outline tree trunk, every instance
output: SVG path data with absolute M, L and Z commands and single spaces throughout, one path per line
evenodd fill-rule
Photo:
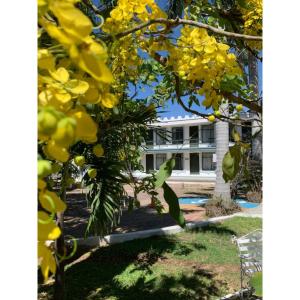
M 65 280 L 64 268 L 65 266 L 64 261 L 60 261 L 58 255 L 56 255 L 56 271 L 55 275 L 54 296 L 54 300 L 62 300 L 64 299 L 65 291 L 64 292 Z M 62 233 L 61 233 L 60 237 L 56 240 L 55 245 L 56 254 L 59 254 L 60 256 L 64 256 L 65 246 L 64 235 L 63 230 L 64 214 L 63 212 L 57 214 L 57 224 L 60 228 Z
M 216 141 L 216 155 L 217 159 L 216 172 L 216 181 L 214 193 L 214 198 L 222 198 L 222 201 L 225 207 L 229 207 L 232 203 L 230 191 L 230 184 L 225 182 L 223 178 L 222 164 L 224 156 L 229 149 L 229 124 L 226 122 L 218 120 L 215 125 Z M 223 114 L 227 114 L 227 105 L 222 105 L 221 110 L 225 111 Z
M 56 263 L 55 283 L 54 286 L 54 300 L 63 300 L 65 297 L 65 275 L 64 270 L 65 264 L 64 260 L 59 259 L 65 255 L 66 247 L 65 249 L 64 230 L 64 212 L 60 212 L 62 213 L 57 213 L 57 217 L 56 224 L 61 229 L 61 234 L 59 238 L 55 242 L 55 249 L 56 257 L 55 255 Z M 61 183 L 61 192 L 60 196 L 62 201 L 66 202 L 66 180 L 68 176 L 68 164 L 65 164 L 63 167 Z
M 262 159 L 262 134 L 261 129 L 259 125 L 260 125 L 257 121 L 253 121 L 252 128 L 252 137 L 253 135 L 252 144 L 252 156 L 254 160 L 258 160 L 261 161 Z M 259 90 L 258 71 L 258 67 L 257 60 L 254 55 L 250 52 L 248 54 L 249 77 L 249 83 L 253 85 L 255 94 L 259 95 Z M 258 120 L 262 118 L 261 114 L 257 114 Z

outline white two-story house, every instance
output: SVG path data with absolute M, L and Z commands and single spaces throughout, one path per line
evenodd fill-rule
M 154 170 L 158 170 L 161 164 L 166 160 L 174 156 L 176 161 L 170 180 L 187 181 L 214 181 L 216 177 L 215 171 L 216 167 L 216 157 L 215 153 L 216 149 L 215 140 L 215 124 L 203 118 L 196 116 L 188 116 L 182 117 L 175 117 L 158 119 L 157 123 L 149 124 L 148 135 L 141 160 L 145 172 L 148 173 Z M 230 141 L 229 145 L 233 144 Z

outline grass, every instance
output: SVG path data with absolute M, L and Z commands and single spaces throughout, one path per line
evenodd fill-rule
M 239 289 L 239 261 L 236 246 L 231 243 L 231 235 L 241 236 L 262 226 L 262 221 L 258 218 L 251 218 L 235 217 L 220 224 L 210 225 L 200 229 L 187 231 L 175 235 L 164 237 L 156 237 L 128 242 L 98 249 L 92 252 L 84 258 L 66 267 L 66 299 L 79 300 L 85 299 L 89 300 L 102 299 L 112 300 L 155 299 L 215 299 L 230 292 Z M 44 298 L 40 293 L 40 299 L 51 299 L 52 286 L 44 286 L 39 290 L 46 293 Z

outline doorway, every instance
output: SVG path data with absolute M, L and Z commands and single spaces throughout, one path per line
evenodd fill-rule
M 146 173 L 148 173 L 154 170 L 154 155 L 152 154 L 146 154 Z
M 190 153 L 190 173 L 193 174 L 199 174 L 199 169 L 200 171 L 199 164 L 199 153 Z

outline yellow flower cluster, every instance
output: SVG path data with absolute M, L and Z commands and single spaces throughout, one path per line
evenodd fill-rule
M 262 19 L 263 15 L 262 0 L 249 0 L 248 2 L 247 0 L 247 5 L 248 9 L 242 8 L 241 9 L 242 15 L 243 13 L 244 25 L 244 33 L 250 35 L 258 35 L 258 36 L 262 35 Z M 250 41 L 251 42 L 247 42 L 250 46 L 257 49 L 261 49 L 262 47 L 262 42 Z
M 137 45 L 135 45 L 134 38 L 130 35 L 114 42 L 114 45 L 111 50 L 112 70 L 114 77 L 117 80 L 120 76 L 120 80 L 126 75 L 130 77 L 134 77 L 137 76 L 137 68 L 142 62 L 141 58 L 138 56 Z
M 189 26 L 184 26 L 181 31 L 181 35 L 176 46 L 168 47 L 170 55 L 168 63 L 172 66 L 173 70 L 184 80 L 188 80 L 193 83 L 197 82 L 199 83 L 203 82 L 202 86 L 198 91 L 199 94 L 205 96 L 205 99 L 202 104 L 207 107 L 212 107 L 217 109 L 222 98 L 221 94 L 219 92 L 221 80 L 225 74 L 240 74 L 241 71 L 237 64 L 235 55 L 231 53 L 228 53 L 229 47 L 228 45 L 222 43 L 218 43 L 214 37 L 209 36 L 205 29 L 197 28 L 193 28 Z
M 47 160 L 38 160 L 38 177 L 39 175 L 38 184 L 38 194 L 39 202 L 41 206 L 46 211 L 38 211 L 38 253 L 39 263 L 43 275 L 46 281 L 48 277 L 50 271 L 55 274 L 56 266 L 55 260 L 50 249 L 46 246 L 46 242 L 50 240 L 55 240 L 60 236 L 61 232 L 60 228 L 56 225 L 53 219 L 54 214 L 60 212 L 64 211 L 66 208 L 66 204 L 59 198 L 55 192 L 49 191 L 46 187 L 47 185 L 43 178 L 49 175 L 53 172 L 53 165 Z M 44 212 L 47 211 L 48 213 Z
M 61 233 L 60 229 L 54 222 L 54 215 L 65 210 L 66 206 L 56 193 L 47 189 L 47 184 L 44 178 L 54 173 L 58 172 L 60 165 L 49 160 L 65 163 L 72 159 L 69 149 L 72 145 L 79 141 L 89 144 L 97 142 L 98 126 L 84 105 L 93 104 L 99 105 L 100 109 L 104 110 L 112 108 L 118 103 L 118 98 L 110 92 L 110 87 L 113 81 L 113 76 L 106 64 L 108 56 L 106 47 L 102 42 L 98 42 L 91 36 L 93 27 L 90 19 L 74 6 L 78 0 L 38 0 L 39 32 L 39 38 L 44 30 L 57 43 L 50 47 L 46 47 L 38 49 L 38 139 L 44 153 L 48 160 L 38 160 L 38 197 L 40 206 L 44 209 L 38 211 L 38 257 L 43 276 L 46 281 L 50 272 L 55 273 L 55 260 L 51 249 L 47 246 L 46 241 L 57 239 Z M 96 154 L 102 156 L 104 152 L 99 145 L 95 144 Z M 56 19 L 51 19 L 52 15 Z
M 117 6 L 110 13 L 110 17 L 107 18 L 102 28 L 104 31 L 113 35 L 131 28 L 135 26 L 140 22 L 144 22 L 156 18 L 167 18 L 167 15 L 157 5 L 154 0 L 119 0 Z M 140 38 L 142 33 L 146 29 L 135 32 L 134 35 L 129 35 L 121 38 L 115 41 L 110 54 L 112 61 L 112 71 L 116 80 L 121 79 L 126 75 L 133 78 L 137 76 L 137 67 L 141 64 L 141 60 L 138 54 L 137 48 L 140 47 L 143 42 Z M 152 25 L 148 28 L 151 30 L 156 30 L 160 27 L 157 25 Z
M 151 19 L 160 18 L 167 18 L 166 12 L 163 12 L 155 2 L 155 0 L 119 0 L 117 5 L 110 13 L 110 17 L 106 19 L 104 24 L 102 28 L 106 33 L 116 34 L 130 28 L 130 26 L 136 25 L 136 21 L 140 21 L 144 22 Z M 157 25 L 153 25 L 149 29 L 157 30 Z

